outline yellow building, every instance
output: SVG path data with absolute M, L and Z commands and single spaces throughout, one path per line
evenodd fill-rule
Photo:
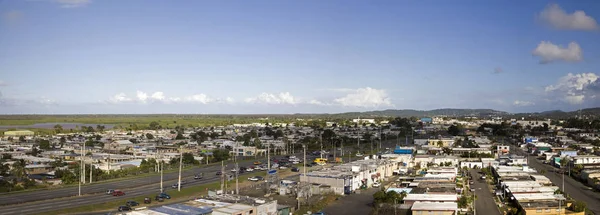
M 553 201 L 544 200 L 540 201 L 529 201 L 519 202 L 519 205 L 523 211 L 527 214 L 544 215 L 562 215 L 566 214 L 571 215 L 585 215 L 585 212 L 575 212 L 567 209 L 573 204 L 569 202 L 565 204 L 561 205 L 558 201 Z
M 34 132 L 33 131 L 25 130 L 20 130 L 16 131 L 6 131 L 4 132 L 4 136 L 10 136 L 14 137 L 21 136 L 33 136 L 34 134 Z

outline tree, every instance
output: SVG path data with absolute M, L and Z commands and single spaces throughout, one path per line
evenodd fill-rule
M 158 122 L 154 121 L 152 121 L 149 125 L 149 129 L 153 130 L 157 130 L 160 129 L 160 126 Z
M 217 162 L 229 159 L 229 152 L 228 150 L 220 149 L 216 149 L 212 151 L 214 160 L 215 161 Z
M 437 143 L 438 148 L 439 147 L 443 147 L 444 144 L 443 141 L 439 140 Z
M 11 175 L 13 176 L 19 181 L 24 178 L 26 177 L 26 172 L 25 168 L 26 164 L 24 160 L 22 159 L 20 159 L 18 160 L 12 164 L 12 168 L 10 171 Z
M 40 149 L 47 150 L 51 149 L 50 148 L 50 141 L 48 140 L 43 139 L 39 141 L 39 145 Z
M 149 140 L 154 139 L 154 136 L 152 134 L 148 133 L 145 134 L 147 140 L 148 139 Z
M 19 136 L 19 142 L 25 142 L 26 141 L 24 136 Z
M 448 133 L 453 136 L 457 136 L 459 135 L 461 131 L 459 127 L 455 125 L 451 125 L 448 129 Z
M 183 153 L 183 157 L 182 160 L 184 164 L 196 164 L 199 162 L 197 161 L 196 161 L 192 153 Z
M 581 212 L 585 211 L 587 206 L 585 202 L 579 201 L 575 201 L 571 206 L 571 210 L 575 212 Z
M 62 125 L 58 124 L 56 124 L 55 126 L 54 124 L 54 129 L 56 133 L 61 133 L 63 132 L 63 128 Z
M 105 126 L 103 125 L 97 125 L 96 128 L 97 131 L 101 133 L 105 130 Z

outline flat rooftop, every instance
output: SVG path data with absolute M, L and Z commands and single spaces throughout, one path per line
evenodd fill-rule
M 416 202 L 412 205 L 411 210 L 414 211 L 426 210 L 429 211 L 455 211 L 459 208 L 458 207 L 456 202 Z
M 406 201 L 441 201 L 456 202 L 458 198 L 459 197 L 455 194 L 409 194 L 403 199 Z

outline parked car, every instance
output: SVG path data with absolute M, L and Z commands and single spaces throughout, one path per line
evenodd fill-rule
M 119 206 L 118 211 L 120 212 L 127 211 L 131 211 L 131 207 L 127 206 Z
M 279 169 L 287 169 L 287 167 L 285 166 L 280 166 Z
M 249 168 L 246 169 L 247 172 L 253 172 L 254 170 L 254 169 L 249 167 Z
M 265 179 L 261 176 L 256 176 L 248 178 L 249 181 L 261 181 Z
M 171 198 L 170 195 L 169 195 L 165 193 L 161 193 L 156 196 L 163 198 L 164 199 L 170 199 Z
M 201 174 L 196 174 L 194 177 L 195 180 L 198 180 L 203 178 L 203 173 L 199 173 Z
M 159 202 L 163 202 L 164 200 L 165 199 L 157 195 L 155 198 L 156 201 Z
M 298 172 L 301 170 L 299 168 L 295 167 L 290 170 L 293 172 Z
M 381 183 L 379 182 L 374 182 L 372 186 L 376 188 L 380 187 L 381 185 Z
M 138 206 L 139 204 L 138 202 L 131 200 L 130 200 L 126 202 L 126 205 L 131 207 Z
M 222 175 L 222 172 L 221 171 L 217 171 L 216 174 L 217 175 Z
M 145 197 L 144 200 L 145 205 L 146 204 L 150 204 L 151 202 L 151 198 L 149 197 Z
M 121 196 L 125 195 L 125 192 L 124 192 L 120 190 L 114 190 L 112 194 L 114 196 Z
M 263 163 L 259 161 L 256 161 L 252 164 L 257 165 L 259 165 Z

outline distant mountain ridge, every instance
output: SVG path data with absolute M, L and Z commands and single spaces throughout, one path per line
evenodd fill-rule
M 501 116 L 508 115 L 511 113 L 490 109 L 465 109 L 445 108 L 443 109 L 425 110 L 403 109 L 398 110 L 392 109 L 382 110 L 378 111 L 356 112 L 351 112 L 336 114 L 334 115 L 353 116 L 351 115 L 360 116 L 385 117 L 417 117 L 438 116 L 442 115 L 449 116 L 473 116 L 477 117 L 488 116 Z
M 427 117 L 438 116 L 461 117 L 469 116 L 478 117 L 491 117 L 495 116 L 504 117 L 508 116 L 515 117 L 533 117 L 556 118 L 567 118 L 580 116 L 595 118 L 600 117 L 600 107 L 595 108 L 589 108 L 575 111 L 567 112 L 560 110 L 553 110 L 540 112 L 526 113 L 512 113 L 491 109 L 468 109 L 450 108 L 427 110 L 403 109 L 389 109 L 376 111 L 358 112 L 350 112 L 335 114 L 330 114 L 340 117 L 416 117 Z

